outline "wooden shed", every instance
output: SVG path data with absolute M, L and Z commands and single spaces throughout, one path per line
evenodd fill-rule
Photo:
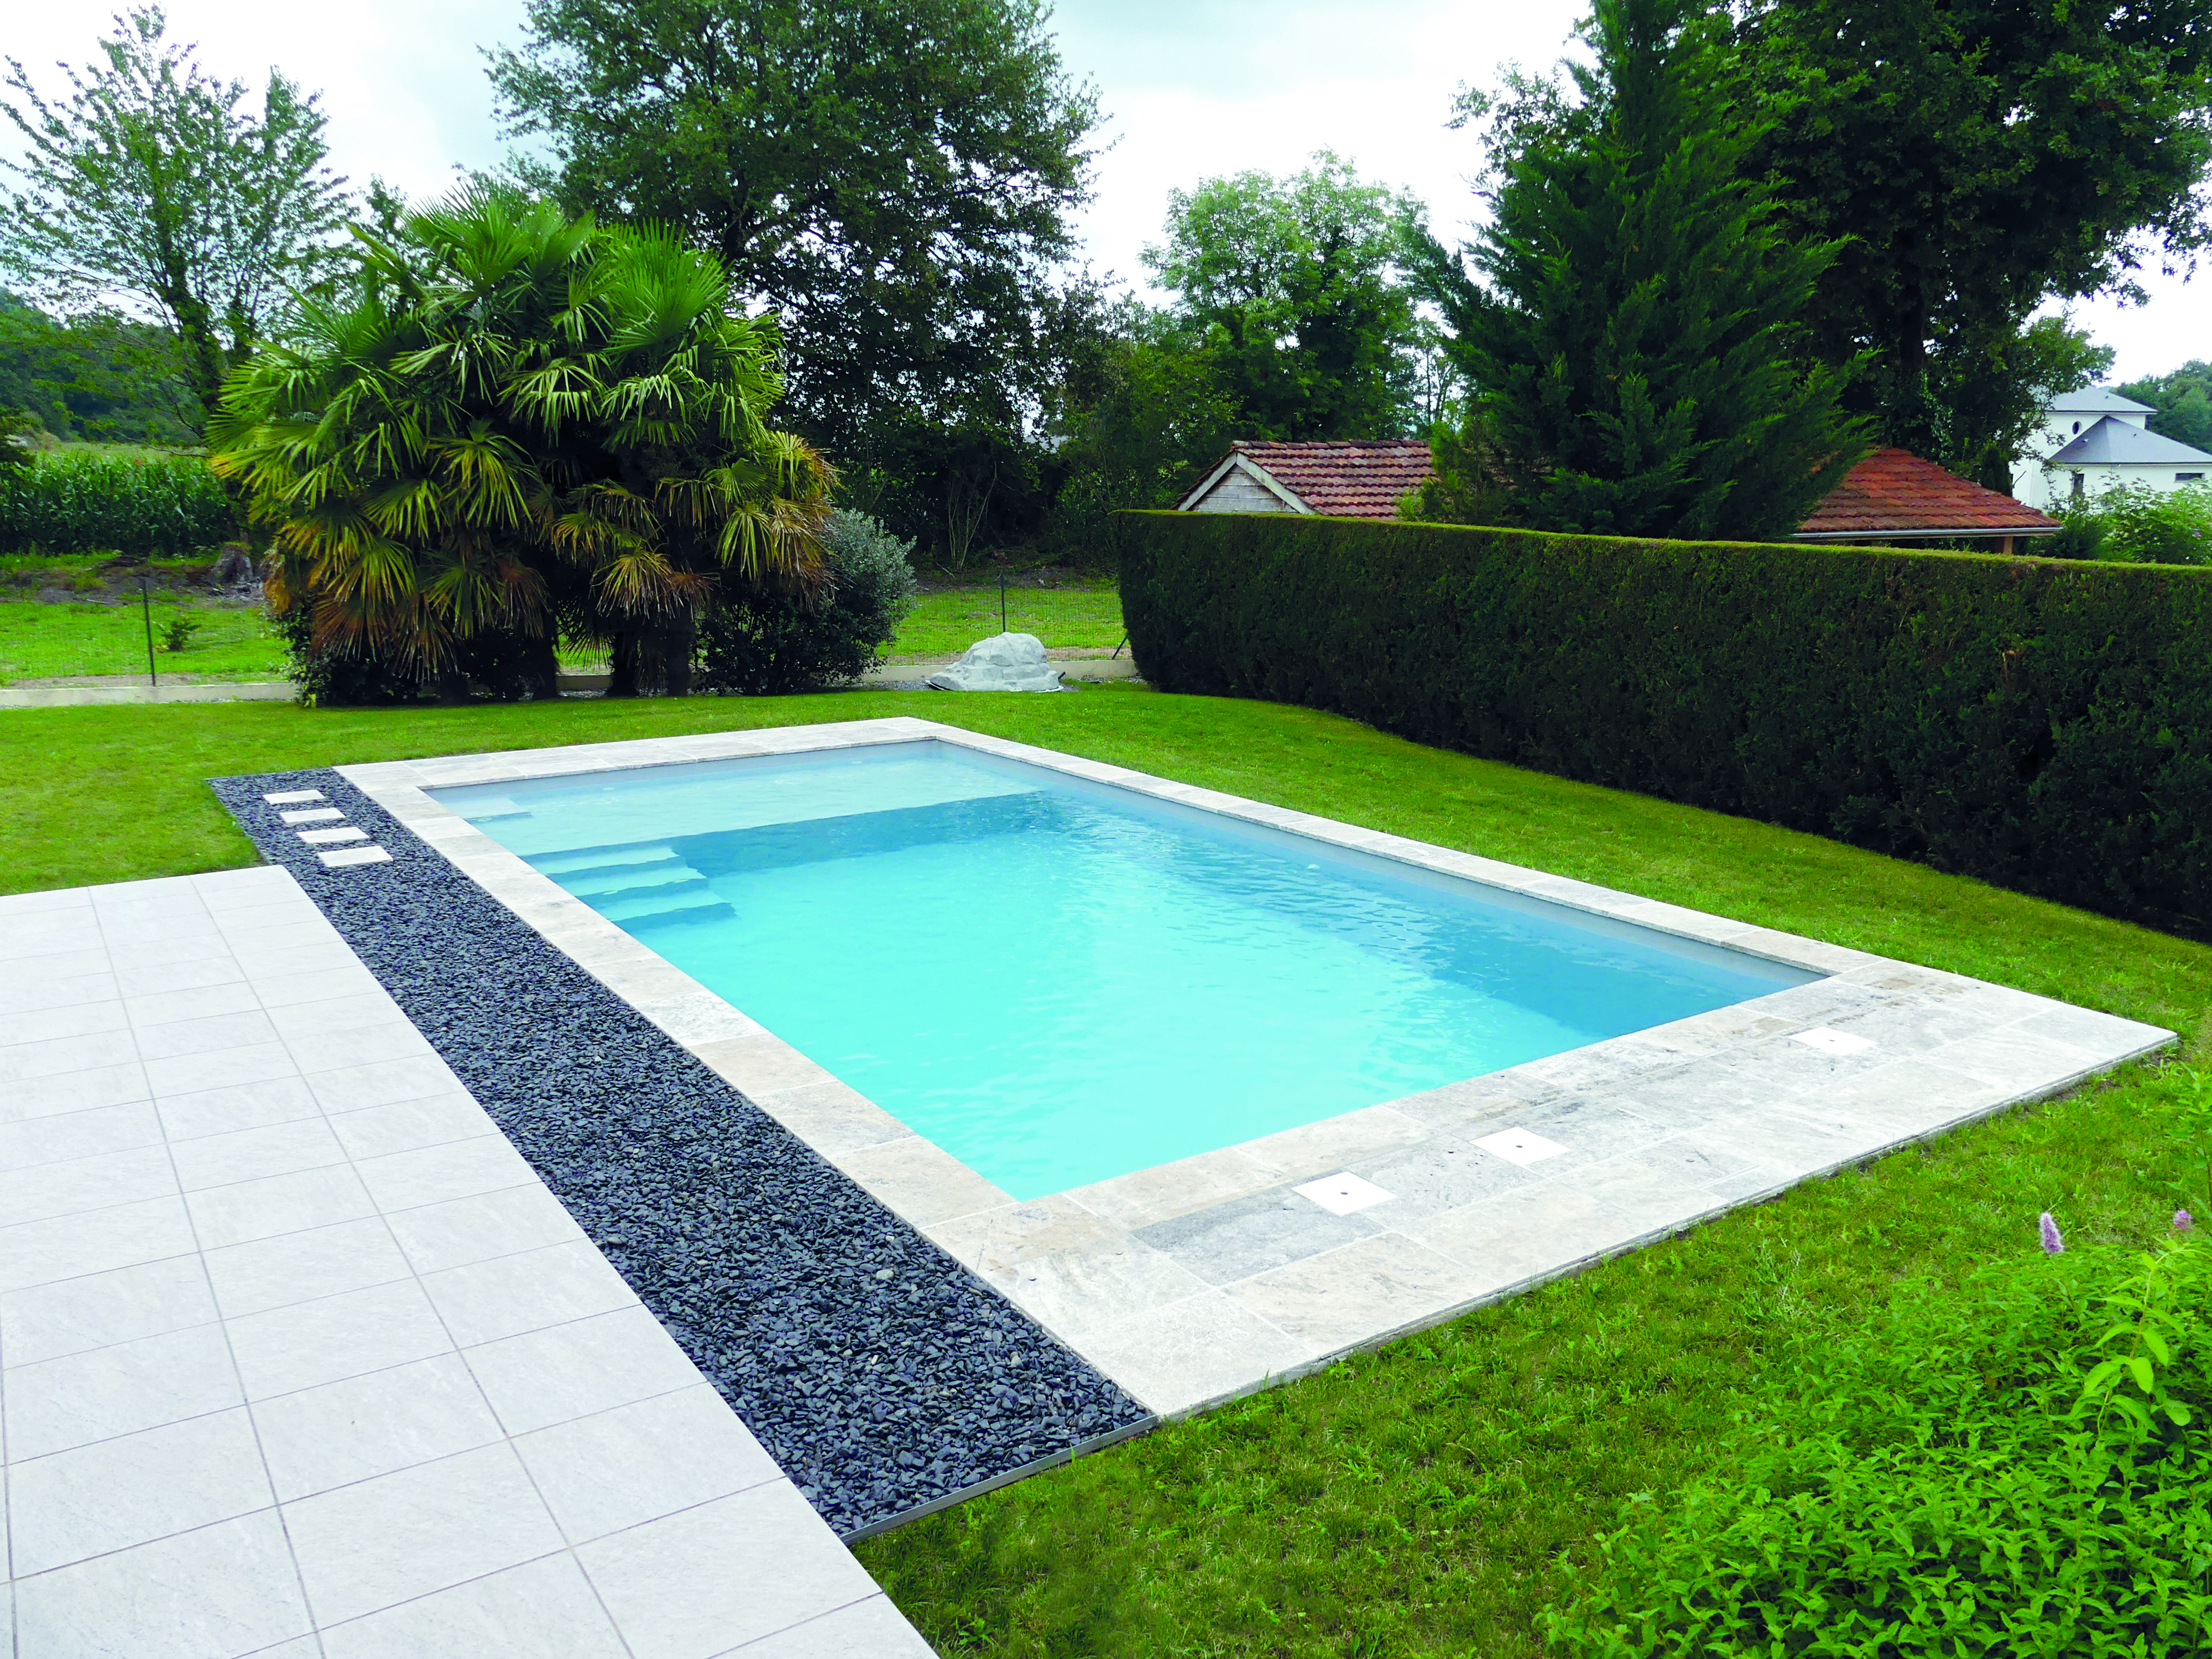
M 1391 440 L 1284 442 L 1239 442 L 1178 502 L 1178 510 L 1203 513 L 1285 513 L 1318 516 L 1395 520 L 1399 501 L 1434 476 L 1425 441 Z

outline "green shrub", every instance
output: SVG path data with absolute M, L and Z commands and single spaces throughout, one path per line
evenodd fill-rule
M 46 432 L 43 424 L 34 414 L 18 408 L 0 406 L 0 482 L 27 471 L 33 465 Z
M 0 470 L 0 552 L 81 553 L 110 551 L 139 556 L 186 555 L 213 548 L 237 533 L 231 501 L 201 456 L 64 451 L 39 455 L 29 466 Z
M 830 574 L 826 588 L 811 605 L 775 592 L 748 593 L 715 605 L 700 629 L 700 668 L 694 683 L 703 690 L 778 695 L 852 682 L 874 663 L 913 605 L 916 583 L 909 561 L 914 543 L 892 537 L 867 514 L 840 509 L 831 514 L 825 538 Z
M 1724 1473 L 1703 1480 L 1608 1538 L 1578 1600 L 1549 1618 L 1553 1642 L 1582 1659 L 1741 1659 L 1754 1654 L 1863 1659 L 2046 1659 L 2202 1655 L 2212 1643 L 2212 1248 L 2179 1234 L 2147 1255 L 2102 1249 L 2002 1262 L 1983 1269 L 1958 1295 L 1899 1295 L 1875 1329 L 1812 1340 L 1790 1359 Z
M 2086 514 L 2102 529 L 2095 556 L 2124 562 L 2212 565 L 2212 493 L 2201 486 L 2164 491 L 2140 483 L 2108 492 L 2098 497 Z
M 371 648 L 350 652 L 315 646 L 313 621 L 303 605 L 270 617 L 272 627 L 285 644 L 289 659 L 286 676 L 295 684 L 296 701 L 311 707 L 355 707 L 410 705 L 438 695 L 438 687 L 412 666 L 387 663 Z M 544 644 L 507 631 L 486 629 L 459 642 L 455 649 L 460 684 L 500 702 L 522 701 L 532 696 Z
M 2061 514 L 2059 531 L 2031 544 L 2031 556 L 2087 559 L 2098 557 L 2110 529 L 2106 522 L 2087 507 L 2074 507 Z
M 1140 672 L 1166 690 L 1251 696 L 1332 709 L 1428 743 L 1842 838 L 2002 884 L 2203 936 L 2212 917 L 2212 570 L 1813 545 L 1686 544 L 1285 516 L 1131 514 L 1119 520 L 1122 604 Z

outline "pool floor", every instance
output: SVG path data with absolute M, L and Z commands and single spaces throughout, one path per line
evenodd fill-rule
M 1427 878 L 1303 838 L 1224 827 L 1200 813 L 918 744 L 823 758 L 757 759 L 683 775 L 664 769 L 528 787 L 442 791 L 440 799 L 667 960 L 1018 1198 L 1042 1196 L 1321 1120 L 1803 983 L 1810 973 L 1504 898 L 1473 883 Z

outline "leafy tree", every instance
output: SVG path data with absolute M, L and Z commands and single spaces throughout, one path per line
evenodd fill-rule
M 2039 0 L 1907 5 L 1856 0 L 1745 0 L 1735 62 L 1747 103 L 1761 114 L 1748 165 L 1772 182 L 1791 235 L 1844 241 L 1806 314 L 1809 345 L 1819 360 L 1840 365 L 1872 354 L 1850 402 L 1875 419 L 1881 437 L 2002 488 L 2039 391 L 2052 388 L 2054 367 L 2087 354 L 2027 320 L 2046 300 L 2129 288 L 2131 273 L 2154 257 L 2187 263 L 2207 239 L 2203 185 L 2212 151 L 2212 21 L 2202 0 L 2144 0 L 2123 7 Z
M 1247 432 L 1242 404 L 1204 347 L 1203 335 L 1190 321 L 1130 298 L 1115 306 L 1091 349 L 1078 356 L 1050 415 L 1067 471 L 1055 507 L 1063 529 L 1080 538 L 1098 532 L 1115 508 L 1168 506 L 1195 481 L 1198 470 L 1220 455 L 1234 438 Z
M 1279 179 L 1259 171 L 1204 180 L 1193 192 L 1171 191 L 1164 243 L 1145 249 L 1144 261 L 1176 299 L 1172 313 L 1205 358 L 1212 381 L 1234 404 L 1238 436 L 1258 438 L 1390 437 L 1407 431 L 1415 410 L 1419 331 L 1401 257 L 1421 210 L 1413 196 L 1360 180 L 1350 164 L 1323 150 L 1296 177 Z
M 1747 146 L 1754 139 L 1715 72 L 1723 31 L 1690 0 L 1598 0 L 1586 33 L 1597 63 L 1573 70 L 1589 118 L 1576 130 L 1551 129 L 1507 164 L 1493 196 L 1494 221 L 1472 251 L 1474 272 L 1431 240 L 1420 257 L 1425 280 L 1453 331 L 1449 347 L 1474 390 L 1468 429 L 1438 447 L 1443 484 L 1428 493 L 1425 513 L 1556 530 L 1684 538 L 1761 539 L 1786 534 L 1868 448 L 1857 427 L 1837 409 L 1844 372 L 1825 366 L 1801 374 L 1790 362 L 1798 318 L 1838 248 L 1785 236 L 1771 199 L 1742 174 Z
M 2004 493 L 2011 490 L 2013 464 L 2032 434 L 2043 427 L 2052 398 L 2095 382 L 2112 364 L 2114 350 L 2095 343 L 2060 317 L 2047 317 L 2014 326 L 1992 329 L 1971 346 L 1963 339 L 1949 341 L 1941 380 L 1943 394 L 1933 404 L 1927 452 L 1940 459 L 1951 471 Z
M 27 146 L 23 161 L 8 164 L 21 183 L 0 224 L 0 262 L 22 295 L 61 313 L 122 304 L 156 321 L 179 343 L 183 374 L 204 416 L 213 411 L 225 375 L 270 331 L 293 287 L 326 271 L 344 212 L 342 181 L 325 168 L 325 115 L 287 79 L 272 70 L 258 113 L 243 107 L 245 83 L 210 81 L 193 62 L 193 47 L 169 42 L 159 7 L 133 10 L 100 46 L 105 63 L 81 70 L 64 67 L 71 94 L 50 104 L 12 58 L 7 86 L 21 101 L 0 103 Z
M 55 434 L 107 441 L 177 445 L 191 442 L 202 410 L 182 378 L 176 339 L 165 330 L 103 310 L 89 312 L 67 321 L 58 320 L 0 290 L 0 403 L 30 410 Z
M 517 165 L 574 211 L 671 226 L 720 257 L 738 291 L 767 304 L 782 318 L 796 422 L 850 462 L 866 463 L 866 436 L 912 421 L 1019 425 L 1054 380 L 1070 298 L 1054 273 L 1072 246 L 1066 215 L 1083 200 L 1096 99 L 1063 74 L 1040 0 L 903 0 L 866 7 L 808 0 L 529 0 L 525 45 L 493 52 L 491 75 L 510 133 L 548 141 L 554 161 Z
M 365 232 L 361 283 L 341 300 L 303 301 L 296 339 L 269 347 L 231 376 L 214 432 L 213 467 L 246 489 L 258 520 L 275 532 L 274 606 L 311 623 L 314 652 L 385 665 L 406 686 L 434 680 L 452 696 L 487 653 L 513 666 L 515 687 L 550 692 L 556 630 L 612 647 L 617 692 L 688 690 L 700 615 L 724 589 L 781 585 L 802 595 L 820 568 L 819 535 L 831 477 L 813 450 L 763 421 L 780 391 L 774 323 L 736 315 L 727 274 L 714 256 L 685 247 L 672 232 L 605 228 L 500 189 L 478 189 L 406 219 L 392 241 Z
M 2156 411 L 2146 420 L 2149 429 L 2192 447 L 2212 451 L 2212 362 L 2194 359 L 2166 376 L 2145 378 L 2118 388 L 2122 395 L 2149 405 Z

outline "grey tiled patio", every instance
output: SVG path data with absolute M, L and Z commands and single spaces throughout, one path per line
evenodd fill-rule
M 265 869 L 0 898 L 0 1519 L 7 1540 L 0 1654 L 24 1659 L 574 1656 L 578 1659 L 927 1656 L 930 1651 L 580 1230 L 284 871 Z

